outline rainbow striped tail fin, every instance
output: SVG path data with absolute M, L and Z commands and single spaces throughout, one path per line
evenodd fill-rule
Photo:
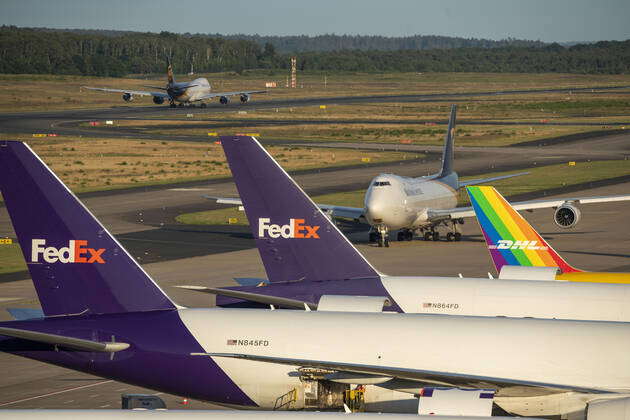
M 486 186 L 473 186 L 467 188 L 468 193 L 497 272 L 505 265 L 548 267 L 557 267 L 564 273 L 580 271 L 567 263 L 532 227 L 509 203 L 494 187 Z

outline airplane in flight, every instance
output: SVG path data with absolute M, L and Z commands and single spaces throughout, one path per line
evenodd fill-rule
M 446 235 L 446 241 L 461 241 L 461 234 L 457 229 L 457 224 L 463 224 L 465 218 L 474 217 L 474 210 L 470 207 L 456 207 L 460 188 L 509 178 L 527 174 L 527 172 L 474 180 L 460 181 L 454 169 L 454 142 L 456 118 L 456 105 L 452 105 L 444 147 L 441 171 L 435 174 L 416 178 L 405 177 L 392 174 L 378 174 L 370 183 L 365 195 L 363 208 L 318 204 L 332 218 L 341 218 L 367 222 L 372 227 L 369 236 L 371 242 L 377 242 L 380 247 L 389 247 L 389 232 L 398 230 L 397 237 L 399 241 L 412 240 L 416 234 L 427 240 L 439 241 L 440 237 L 437 227 L 451 225 L 452 229 Z M 559 227 L 566 228 L 574 227 L 579 222 L 580 214 L 577 204 L 585 204 L 599 202 L 630 200 L 630 195 L 624 195 L 593 198 L 589 197 L 563 200 L 539 200 L 511 203 L 518 210 L 526 210 L 555 207 L 554 220 Z M 220 204 L 242 205 L 242 199 L 236 198 L 208 197 Z
M 426 386 L 497 390 L 493 400 L 510 413 L 532 415 L 556 415 L 588 409 L 588 403 L 616 404 L 602 399 L 627 398 L 630 393 L 630 323 L 409 314 L 355 313 L 333 310 L 302 311 L 210 308 L 187 308 L 174 303 L 121 245 L 25 143 L 0 141 L 1 191 L 42 307 L 42 317 L 0 322 L 0 351 L 122 382 L 236 408 L 261 408 L 324 409 L 340 407 L 351 384 L 366 384 L 365 409 L 382 412 L 383 403 L 392 402 L 394 392 L 408 395 L 407 403 Z M 289 226 L 269 226 L 269 233 L 294 236 L 296 241 L 312 241 L 328 232 L 315 224 L 324 215 L 319 212 L 295 214 Z
M 189 105 L 193 105 L 197 102 L 201 102 L 200 105 L 204 109 L 207 105 L 204 101 L 218 97 L 221 104 L 229 104 L 231 96 L 240 96 L 241 103 L 246 103 L 250 101 L 252 94 L 267 93 L 263 90 L 249 91 L 219 92 L 212 92 L 210 82 L 205 78 L 198 78 L 188 82 L 176 82 L 174 76 L 170 60 L 168 60 L 167 71 L 167 82 L 166 87 L 147 86 L 161 91 L 143 91 L 123 89 L 107 88 L 102 88 L 83 86 L 83 88 L 90 90 L 109 92 L 122 93 L 122 99 L 127 102 L 133 101 L 134 95 L 139 96 L 152 96 L 153 102 L 159 105 L 168 100 L 170 107 L 177 107 L 176 102 L 180 106 Z
M 388 276 L 375 269 L 322 211 L 253 137 L 222 137 L 221 142 L 244 208 L 267 275 L 267 279 L 248 279 L 248 283 L 233 287 L 177 286 L 192 291 L 215 294 L 217 305 L 225 307 L 236 306 L 264 307 L 269 305 L 297 309 L 340 309 L 346 311 L 381 311 L 383 307 L 382 296 L 387 298 L 385 310 L 408 313 L 549 318 L 630 322 L 630 289 L 626 285 L 558 282 L 540 282 L 540 272 L 524 272 L 517 266 L 505 266 L 498 279 L 457 277 L 419 276 Z
M 576 282 L 621 283 L 630 284 L 630 273 L 594 272 L 583 271 L 572 266 L 561 257 L 546 241 L 510 204 L 495 188 L 487 186 L 475 186 L 467 189 L 481 229 L 493 262 L 498 274 L 505 270 L 516 270 L 524 276 L 528 273 L 550 280 L 563 280 Z

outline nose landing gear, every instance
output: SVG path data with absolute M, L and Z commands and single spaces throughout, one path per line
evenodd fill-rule
M 375 226 L 376 231 L 372 230 L 369 234 L 369 241 L 372 243 L 376 242 L 379 247 L 389 247 L 390 245 L 389 243 L 388 230 L 386 226 Z

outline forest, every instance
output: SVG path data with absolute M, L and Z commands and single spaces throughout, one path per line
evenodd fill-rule
M 0 30 L 0 74 L 59 74 L 105 76 L 145 75 L 165 72 L 165 57 L 170 57 L 177 72 L 188 72 L 193 64 L 195 72 L 214 72 L 256 70 L 283 71 L 288 69 L 291 56 L 296 54 L 300 71 L 327 72 L 458 72 L 563 73 L 614 74 L 630 72 L 630 41 L 609 41 L 568 46 L 527 41 L 509 40 L 504 41 L 466 40 L 462 38 L 436 37 L 422 45 L 422 38 L 408 37 L 411 44 L 406 45 L 398 38 L 352 36 L 336 45 L 329 39 L 332 50 L 321 51 L 315 44 L 309 49 L 306 43 L 300 44 L 301 52 L 293 54 L 286 52 L 286 47 L 277 48 L 278 40 L 268 39 L 261 45 L 262 38 L 198 34 L 152 33 L 78 30 L 74 31 L 33 29 L 2 26 Z M 270 37 L 286 38 L 283 42 L 290 43 L 293 37 Z

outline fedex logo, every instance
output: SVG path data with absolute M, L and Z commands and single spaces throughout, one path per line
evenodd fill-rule
M 54 247 L 45 247 L 46 243 L 46 239 L 33 239 L 31 249 L 31 262 L 39 262 L 40 254 L 45 262 L 50 263 L 60 262 L 63 263 L 95 263 L 104 264 L 105 262 L 102 257 L 105 250 L 104 248 L 99 249 L 87 248 L 88 240 L 70 240 L 67 247 L 63 247 L 58 249 Z
M 499 240 L 497 245 L 489 245 L 488 248 L 491 249 L 509 249 L 532 250 L 547 250 L 548 248 L 544 246 L 537 245 L 538 241 L 534 240 L 535 241 L 519 241 L 503 240 Z
M 258 229 L 258 237 L 263 238 L 266 234 L 271 238 L 310 238 L 319 239 L 317 232 L 320 226 L 310 226 L 304 224 L 305 220 L 303 219 L 290 219 L 289 224 L 285 225 L 270 224 L 270 218 L 259 218 Z

